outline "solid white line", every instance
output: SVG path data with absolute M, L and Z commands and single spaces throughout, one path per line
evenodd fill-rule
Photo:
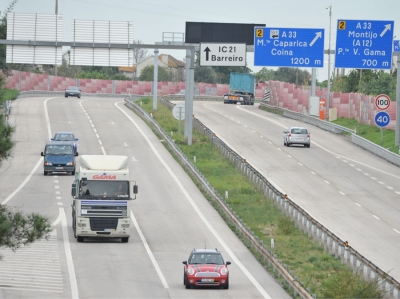
M 64 246 L 64 250 L 66 255 L 66 259 L 69 277 L 70 281 L 71 289 L 71 297 L 74 299 L 78 299 L 79 297 L 78 289 L 77 285 L 76 276 L 73 263 L 72 255 L 70 247 L 69 239 L 68 235 L 67 222 L 65 213 L 64 208 L 59 208 L 59 212 L 62 216 L 62 221 L 61 219 L 63 236 Z
M 178 186 L 186 198 L 198 215 L 203 222 L 208 228 L 223 247 L 228 254 L 232 259 L 234 263 L 238 266 L 258 290 L 264 298 L 271 299 L 269 295 L 254 277 L 240 261 L 214 228 L 212 226 L 207 219 L 200 210 L 188 192 L 165 161 L 163 159 L 152 143 L 139 126 L 125 111 L 118 107 L 118 103 L 114 104 L 122 113 L 124 113 L 129 120 L 134 124 L 137 129 L 142 135 L 144 139 L 145 139 L 156 156 L 160 161 Z M 119 102 L 120 103 L 124 102 Z
M 26 178 L 19 186 L 16 190 L 9 195 L 1 204 L 4 205 L 16 195 L 27 183 L 36 171 L 38 168 L 43 162 L 43 157 L 41 157 L 30 173 Z
M 55 226 L 60 222 L 62 218 L 62 214 L 60 212 L 60 207 L 59 209 L 59 214 L 57 218 L 51 225 L 52 228 L 54 229 Z
M 138 224 L 136 220 L 132 211 L 131 212 L 131 218 L 137 231 L 148 254 L 150 259 L 151 260 L 156 271 L 165 289 L 168 289 L 169 287 L 167 282 L 150 248 Z

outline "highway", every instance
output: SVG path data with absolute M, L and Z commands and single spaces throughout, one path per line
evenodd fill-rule
M 290 298 L 277 282 L 267 273 L 225 223 L 147 125 L 123 104 L 122 99 L 94 98 L 36 98 L 17 99 L 13 102 L 9 122 L 16 130 L 13 136 L 15 146 L 11 157 L 0 164 L 0 202 L 25 213 L 39 213 L 47 217 L 54 228 L 47 240 L 41 240 L 13 252 L 5 248 L 0 249 L 0 298 Z M 131 210 L 132 234 L 129 243 L 123 244 L 117 239 L 91 239 L 79 244 L 74 237 L 71 225 L 71 190 L 72 176 L 64 174 L 44 176 L 41 156 L 45 143 L 56 131 L 72 131 L 78 139 L 78 154 L 112 154 L 128 156 L 131 179 L 136 181 L 140 190 Z M 219 248 L 225 260 L 230 260 L 230 290 L 198 289 L 185 290 L 183 283 L 183 261 L 187 259 L 192 248 Z M 220 123 L 235 123 L 209 109 L 217 108 L 218 104 L 206 104 L 200 107 L 196 102 L 196 107 Z M 242 148 L 258 148 L 247 137 Z M 249 118 L 246 113 L 231 106 L 232 113 L 241 114 L 243 118 Z M 259 123 L 268 124 L 265 120 L 259 119 Z M 310 152 L 318 149 L 312 147 Z
M 258 109 L 258 104 L 251 106 L 230 105 L 217 102 L 194 102 L 194 116 L 202 122 L 272 182 L 275 186 L 303 208 L 317 220 L 342 239 L 348 241 L 351 246 L 383 270 L 400 281 L 400 256 L 398 252 L 400 245 L 400 172 L 398 167 L 352 144 L 348 138 L 330 133 L 316 127 Z M 283 142 L 283 131 L 290 126 L 307 126 L 311 134 L 311 148 L 305 148 L 301 146 L 284 147 Z

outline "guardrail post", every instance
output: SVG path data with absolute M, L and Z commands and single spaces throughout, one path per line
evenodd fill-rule
M 353 255 L 353 267 L 352 265 L 353 273 L 355 274 L 357 270 L 357 259 L 356 255 Z
M 335 258 L 338 258 L 339 254 L 339 244 L 337 240 L 335 242 Z
M 324 251 L 327 251 L 328 247 L 328 237 L 327 232 L 324 232 L 324 240 L 323 238 Z

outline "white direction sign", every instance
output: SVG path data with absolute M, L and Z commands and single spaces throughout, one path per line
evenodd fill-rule
M 391 101 L 389 97 L 390 96 L 388 96 L 384 94 L 381 94 L 377 96 L 375 100 L 375 106 L 380 110 L 385 110 L 389 108 L 390 106 Z
M 172 110 L 172 113 L 175 119 L 180 120 L 184 120 L 185 118 L 185 105 L 183 104 L 178 104 L 174 106 Z
M 246 66 L 246 44 L 218 43 L 200 43 L 200 66 Z

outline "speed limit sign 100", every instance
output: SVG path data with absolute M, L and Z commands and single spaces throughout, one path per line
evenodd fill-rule
M 375 100 L 375 106 L 380 110 L 385 110 L 389 108 L 391 102 L 390 98 L 386 95 L 384 94 L 380 94 L 382 95 L 378 95 Z

